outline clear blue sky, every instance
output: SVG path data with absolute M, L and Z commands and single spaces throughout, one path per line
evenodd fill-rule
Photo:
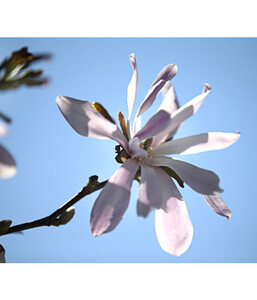
M 229 221 L 213 212 L 207 205 L 201 195 L 186 187 L 181 192 L 186 202 L 194 229 L 193 241 L 188 251 L 179 257 L 170 256 L 160 248 L 155 234 L 153 213 L 146 219 L 136 217 L 137 182 L 133 184 L 130 205 L 122 221 L 114 231 L 96 238 L 92 237 L 89 226 L 90 211 L 98 192 L 88 196 L 75 205 L 76 213 L 70 224 L 60 227 L 43 227 L 1 237 L 0 242 L 6 249 L 6 261 L 11 262 L 161 262 L 169 263 L 257 262 L 257 202 L 255 198 L 257 160 L 255 154 L 257 94 L 256 76 L 257 64 L 257 39 L 167 38 L 137 38 L 121 39 L 117 38 L 67 39 L 1 38 L 0 43 L 0 60 L 26 45 L 31 52 L 50 52 L 53 56 L 51 61 L 35 64 L 34 68 L 43 68 L 50 81 L 47 87 L 24 88 L 0 93 L 0 110 L 13 118 L 9 136 L 0 141 L 16 159 L 19 171 L 13 179 L 0 181 L 1 200 L 0 219 L 11 219 L 14 225 L 47 216 L 79 191 L 91 175 L 98 175 L 100 181 L 108 179 L 119 166 L 114 159 L 114 142 L 81 137 L 71 128 L 60 113 L 55 102 L 56 95 L 64 95 L 84 100 L 101 102 L 115 119 L 119 109 L 127 116 L 126 92 L 132 73 L 128 55 L 134 51 L 137 60 L 139 76 L 139 86 L 136 104 L 137 108 L 159 71 L 168 63 L 178 64 L 178 73 L 173 81 L 180 105 L 184 104 L 200 93 L 204 82 L 211 84 L 212 91 L 198 112 L 183 124 L 176 138 L 210 131 L 241 132 L 242 136 L 236 144 L 224 150 L 184 156 L 184 160 L 217 173 L 221 180 L 221 186 L 225 191 L 222 196 L 232 212 L 232 217 Z M 162 97 L 158 97 L 154 106 L 145 116 L 144 121 L 153 113 L 160 103 Z

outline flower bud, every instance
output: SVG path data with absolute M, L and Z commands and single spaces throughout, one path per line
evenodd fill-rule
M 75 208 L 73 207 L 71 207 L 69 208 L 57 218 L 52 222 L 52 225 L 56 226 L 63 225 L 67 224 L 73 217 L 75 213 Z
M 0 235 L 1 235 L 5 234 L 8 230 L 12 223 L 12 221 L 10 220 L 3 220 L 1 221 L 0 222 Z

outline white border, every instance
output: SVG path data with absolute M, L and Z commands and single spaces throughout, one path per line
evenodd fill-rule
M 112 0 L 100 0 L 90 1 L 86 0 L 60 1 L 46 0 L 38 2 L 28 0 L 1 1 L 0 36 L 5 37 L 99 37 L 243 37 L 257 37 L 255 1 L 251 0 L 238 1 L 224 0 L 207 1 L 201 0 L 160 0 L 156 1 L 150 0 L 132 0 L 128 1 Z

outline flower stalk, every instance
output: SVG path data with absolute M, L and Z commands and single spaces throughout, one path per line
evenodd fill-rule
M 79 193 L 73 197 L 54 212 L 48 216 L 34 221 L 21 224 L 9 227 L 9 229 L 2 235 L 6 235 L 12 233 L 19 232 L 30 229 L 38 227 L 47 226 L 57 226 L 56 223 L 56 219 L 58 222 L 58 217 L 62 216 L 70 207 L 86 196 L 90 194 L 103 188 L 107 182 L 107 180 L 100 183 L 98 181 L 98 176 L 93 176 L 89 177 L 89 181 L 88 182 L 82 189 Z

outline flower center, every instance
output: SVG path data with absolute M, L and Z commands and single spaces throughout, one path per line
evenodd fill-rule
M 141 149 L 143 149 L 147 152 L 148 158 L 152 158 L 153 156 L 153 154 L 152 147 L 148 147 L 147 149 L 144 149 L 143 144 L 145 142 L 141 142 L 143 143 L 139 143 L 141 144 L 139 145 Z M 138 157 L 140 161 L 141 160 L 146 160 L 146 158 L 144 157 Z

